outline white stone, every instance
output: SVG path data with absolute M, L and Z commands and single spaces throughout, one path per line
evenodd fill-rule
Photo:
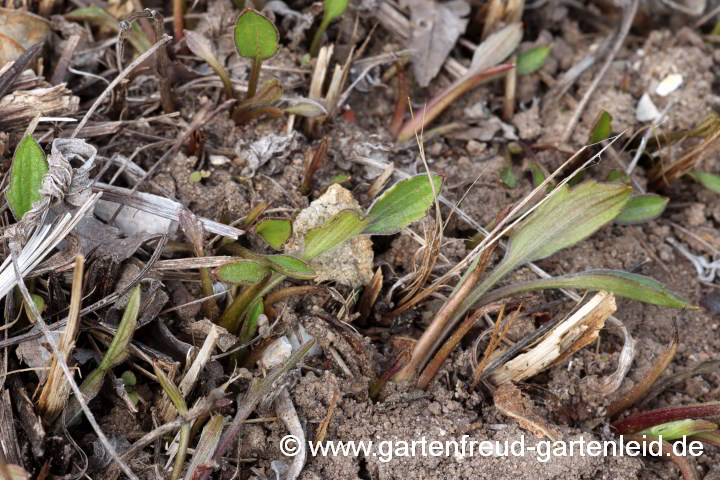
M 682 85 L 683 81 L 683 76 L 680 74 L 670 74 L 663 79 L 658 85 L 655 92 L 656 93 L 661 96 L 664 97 L 676 90 Z
M 644 93 L 638 102 L 636 110 L 636 120 L 639 122 L 644 122 L 653 121 L 659 117 L 660 113 L 659 111 L 652 101 L 650 97 L 647 93 Z

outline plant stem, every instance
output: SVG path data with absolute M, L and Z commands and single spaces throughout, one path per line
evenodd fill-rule
M 262 64 L 262 60 L 258 59 L 254 59 L 251 70 L 246 97 L 246 99 L 252 98 L 255 94 L 257 90 L 257 86 L 260 72 Z
M 317 55 L 322 41 L 323 35 L 330 23 L 330 18 L 324 17 L 313 38 L 309 52 L 310 52 L 311 57 L 316 57 Z
M 184 37 L 184 22 L 185 0 L 173 0 L 173 26 L 175 38 L 176 41 L 181 41 Z

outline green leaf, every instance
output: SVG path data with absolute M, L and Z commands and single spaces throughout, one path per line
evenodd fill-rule
M 118 327 L 117 331 L 110 344 L 107 351 L 98 368 L 100 369 L 107 370 L 121 363 L 128 356 L 128 346 L 131 340 L 136 327 L 140 307 L 141 293 L 141 289 L 139 285 L 133 289 Z
M 361 234 L 370 222 L 370 218 L 362 217 L 357 212 L 350 210 L 343 210 L 337 214 L 323 225 L 308 232 L 304 238 L 304 251 L 301 258 L 308 261 L 325 252 L 343 243 L 356 235 Z
M 633 188 L 621 185 L 597 183 L 590 181 L 569 189 L 566 184 L 555 189 L 548 200 L 534 211 L 524 222 L 519 225 L 510 238 L 510 244 L 503 262 L 513 266 L 547 257 L 559 250 L 575 244 L 583 240 L 616 217 L 631 198 Z
M 489 292 L 480 298 L 479 302 L 485 304 L 531 291 L 559 288 L 573 288 L 597 291 L 607 291 L 619 296 L 659 306 L 674 308 L 698 309 L 681 296 L 675 293 L 659 282 L 649 277 L 623 271 L 606 269 L 596 269 L 579 273 L 575 273 L 544 279 L 533 280 L 509 285 Z
M 237 18 L 234 32 L 236 49 L 239 55 L 245 58 L 264 61 L 274 56 L 278 52 L 279 35 L 275 26 L 269 19 L 252 9 L 247 9 L 241 14 Z
M 34 294 L 30 294 L 32 299 L 38 312 L 42 314 L 45 310 L 46 306 L 44 299 L 38 295 Z M 36 321 L 34 318 L 32 311 L 24 300 L 23 305 L 28 319 L 32 319 L 33 323 Z
M 718 429 L 718 425 L 707 420 L 697 419 L 684 419 L 654 426 L 638 432 L 638 435 L 651 435 L 657 437 L 662 436 L 663 440 L 668 441 L 679 439 L 685 436 L 690 436 L 699 433 L 713 431 Z
M 42 186 L 43 178 L 48 171 L 48 165 L 43 150 L 31 136 L 26 136 L 18 145 L 13 156 L 10 179 L 10 184 L 7 194 L 7 201 L 15 219 L 20 221 L 26 212 L 31 211 L 33 203 L 42 200 L 43 196 L 39 191 Z
M 532 177 L 533 187 L 537 187 L 543 183 L 546 178 L 545 174 L 537 163 L 533 162 L 528 162 L 527 164 L 530 171 L 531 171 Z M 552 189 L 552 185 L 548 184 L 548 191 Z
M 225 283 L 237 285 L 252 285 L 259 282 L 270 272 L 268 267 L 260 261 L 243 259 L 220 266 L 213 270 L 213 274 L 221 281 Z
M 506 167 L 501 169 L 499 173 L 500 178 L 506 187 L 512 189 L 516 188 L 517 184 L 517 178 L 512 168 L 513 167 Z
M 303 101 L 287 107 L 282 108 L 282 111 L 286 113 L 308 118 L 313 118 L 329 114 L 328 112 L 321 104 L 314 102 L 307 102 Z
M 280 249 L 285 242 L 289 239 L 292 234 L 292 221 L 289 219 L 271 218 L 260 221 L 255 228 L 255 232 L 259 235 L 271 246 L 276 249 Z
M 625 223 L 637 223 L 647 221 L 659 217 L 665 209 L 669 201 L 669 198 L 653 194 L 645 194 L 634 196 L 626 205 L 619 215 L 615 219 L 616 222 Z
M 153 367 L 155 375 L 166 394 L 177 410 L 182 415 L 188 412 L 187 406 L 184 398 L 178 387 L 170 380 L 162 369 L 157 366 L 156 362 L 153 362 Z
M 201 170 L 199 171 L 191 172 L 190 179 L 193 182 L 200 182 L 201 180 L 210 176 L 210 172 L 206 170 Z
M 427 175 L 422 174 L 400 181 L 390 188 L 374 201 L 368 212 L 369 225 L 364 229 L 362 233 L 377 234 L 393 234 L 417 220 L 424 217 L 434 199 L 440 192 L 444 178 L 440 175 L 432 174 L 432 185 Z
M 286 255 L 272 255 L 263 257 L 266 260 L 271 264 L 270 268 L 275 271 L 293 278 L 300 279 L 312 279 L 317 277 L 317 275 L 306 263 L 299 259 Z
M 690 176 L 706 188 L 716 193 L 720 193 L 720 175 L 704 172 L 695 171 L 690 173 Z
M 137 380 L 135 374 L 130 370 L 126 370 L 121 376 L 121 378 L 126 389 L 131 389 L 137 384 Z
M 343 174 L 339 174 L 341 175 L 336 175 L 330 178 L 328 184 L 331 185 L 336 183 L 341 184 L 345 183 L 350 181 L 352 177 L 349 175 Z
M 248 344 L 256 334 L 257 330 L 257 323 L 259 315 L 264 314 L 264 303 L 261 297 L 251 306 L 247 314 L 247 316 L 238 335 L 238 340 L 241 345 Z
M 593 144 L 604 140 L 608 138 L 612 132 L 612 116 L 607 111 L 603 110 L 598 113 L 597 119 L 596 118 L 589 137 L 589 144 Z
M 552 46 L 538 46 L 529 49 L 519 54 L 516 63 L 516 71 L 518 75 L 528 74 L 539 70 L 544 64 L 551 50 Z
M 630 177 L 623 171 L 619 169 L 614 169 L 609 172 L 607 178 L 607 182 L 612 183 L 620 183 L 626 185 L 630 185 L 631 181 Z
M 158 381 L 169 398 L 177 410 L 179 414 L 184 415 L 188 413 L 188 409 L 184 398 L 178 387 L 168 378 L 163 370 L 157 366 L 156 362 L 153 362 L 153 368 Z M 190 428 L 190 424 L 184 424 L 180 430 L 180 435 L 178 443 L 178 448 L 171 476 L 171 480 L 177 480 L 180 476 L 184 466 L 187 449 L 189 442 Z
M 324 20 L 326 17 L 330 21 L 341 16 L 348 8 L 349 0 L 324 0 Z

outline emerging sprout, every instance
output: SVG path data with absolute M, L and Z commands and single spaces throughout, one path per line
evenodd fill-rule
M 270 20 L 252 9 L 247 9 L 237 17 L 234 34 L 236 50 L 240 56 L 253 61 L 246 98 L 252 98 L 256 93 L 260 70 L 263 61 L 273 57 L 278 52 L 279 35 L 277 29 Z
M 323 19 L 314 36 L 310 49 L 310 54 L 312 57 L 316 57 L 319 50 L 323 35 L 332 21 L 335 19 L 340 17 L 346 10 L 348 6 L 349 0 L 324 0 L 324 12 Z

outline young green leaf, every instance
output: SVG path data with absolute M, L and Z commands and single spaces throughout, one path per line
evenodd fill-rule
M 116 333 L 98 367 L 87 376 L 79 388 L 87 403 L 100 392 L 106 374 L 109 370 L 123 361 L 128 355 L 128 346 L 137 325 L 137 319 L 139 312 L 141 296 L 141 288 L 137 285 L 131 294 Z M 73 396 L 65 408 L 62 416 L 55 422 L 55 431 L 61 431 L 66 426 L 72 425 L 78 421 L 82 413 L 79 402 Z
M 565 185 L 555 189 L 548 200 L 534 211 L 526 220 L 519 225 L 510 238 L 510 244 L 503 262 L 514 266 L 547 257 L 559 250 L 575 244 L 586 238 L 617 216 L 631 198 L 632 188 L 623 185 L 598 183 L 591 181 L 570 189 Z
M 177 410 L 179 414 L 184 415 L 188 413 L 188 409 L 184 397 L 180 391 L 166 375 L 162 369 L 157 366 L 156 362 L 153 362 L 154 371 L 159 383 Z M 184 466 L 190 434 L 190 424 L 184 424 L 180 430 L 180 437 L 178 443 L 178 448 L 171 476 L 171 480 L 177 480 L 180 476 Z
M 718 429 L 718 425 L 709 421 L 700 419 L 684 419 L 654 426 L 640 431 L 637 435 L 649 435 L 657 437 L 662 436 L 663 440 L 670 441 L 693 435 L 698 433 L 714 431 Z
M 612 424 L 613 429 L 622 434 L 635 433 L 654 426 L 685 419 L 712 419 L 720 416 L 720 401 L 710 401 L 710 402 L 688 405 L 681 405 L 665 407 L 653 410 L 642 412 L 628 416 Z
M 512 168 L 513 167 L 506 167 L 501 169 L 499 173 L 500 178 L 505 186 L 511 189 L 516 188 L 517 184 L 517 178 Z
M 30 294 L 32 299 L 38 312 L 42 314 L 45 310 L 46 306 L 44 299 L 38 295 L 34 294 Z M 36 321 L 33 315 L 31 310 L 25 301 L 23 301 L 24 310 L 27 316 L 33 323 Z
M 257 323 L 259 315 L 264 314 L 264 303 L 262 298 L 259 298 L 249 309 L 246 322 L 244 323 L 239 335 L 240 343 L 247 343 L 251 341 L 257 330 Z
M 546 177 L 544 172 L 538 164 L 534 162 L 528 162 L 527 165 L 532 175 L 533 187 L 537 187 L 544 182 Z M 548 191 L 552 190 L 552 185 L 548 184 Z
M 598 114 L 593 125 L 589 138 L 589 144 L 593 144 L 604 140 L 608 138 L 612 132 L 612 116 L 604 110 L 601 110 Z
M 292 278 L 301 279 L 312 279 L 318 276 L 306 263 L 299 259 L 286 255 L 271 255 L 271 256 L 262 257 L 272 265 L 269 265 L 272 270 Z
M 118 326 L 117 331 L 110 344 L 107 351 L 98 368 L 107 370 L 119 364 L 127 358 L 128 354 L 128 346 L 131 340 L 135 330 L 140 307 L 141 295 L 141 289 L 139 285 L 132 290 L 122 318 Z
M 551 50 L 552 46 L 536 46 L 525 51 L 519 54 L 518 55 L 516 63 L 516 71 L 518 75 L 528 74 L 539 70 L 544 64 Z
M 390 188 L 374 201 L 368 212 L 368 218 L 370 222 L 362 232 L 368 234 L 393 234 L 425 216 L 436 195 L 439 195 L 444 178 L 440 175 L 432 174 L 432 185 L 427 175 L 421 174 L 401 181 Z
M 243 57 L 248 59 L 264 61 L 275 56 L 278 50 L 279 38 L 279 34 L 275 26 L 269 19 L 252 9 L 248 8 L 242 13 L 237 18 L 234 32 L 235 44 L 238 54 Z
M 323 225 L 308 232 L 304 238 L 304 251 L 302 255 L 303 260 L 308 261 L 325 252 L 341 244 L 354 236 L 363 232 L 370 222 L 370 218 L 366 217 L 361 217 L 357 212 L 350 210 L 344 210 L 337 214 Z
M 285 242 L 289 239 L 292 234 L 292 222 L 290 219 L 274 218 L 268 218 L 259 222 L 255 228 L 255 232 L 259 235 L 271 246 L 276 249 L 280 249 Z
M 607 178 L 607 182 L 612 183 L 619 183 L 627 185 L 631 185 L 631 180 L 629 176 L 623 171 L 619 169 L 614 169 L 609 172 Z
M 261 281 L 270 271 L 268 267 L 262 262 L 248 259 L 243 259 L 220 266 L 214 269 L 213 273 L 218 279 L 224 283 L 239 285 L 252 285 Z
M 42 200 L 43 196 L 39 191 L 42 186 L 43 178 L 48 171 L 48 165 L 43 150 L 31 136 L 27 136 L 18 144 L 13 157 L 10 178 L 10 184 L 7 194 L 7 201 L 15 219 L 20 221 L 25 213 L 31 210 L 33 203 Z
M 720 175 L 705 172 L 695 171 L 690 173 L 690 176 L 706 188 L 716 193 L 720 193 Z
M 654 219 L 661 215 L 669 202 L 669 198 L 653 194 L 646 194 L 633 197 L 627 204 L 621 212 L 615 219 L 616 222 L 623 223 L 638 223 Z
M 479 299 L 479 303 L 486 304 L 505 298 L 533 291 L 557 288 L 572 288 L 597 291 L 607 291 L 617 296 L 628 298 L 655 305 L 674 308 L 697 309 L 684 298 L 668 289 L 665 285 L 649 277 L 623 271 L 606 269 L 597 269 L 563 275 L 545 279 L 539 279 L 512 284 L 489 292 Z

